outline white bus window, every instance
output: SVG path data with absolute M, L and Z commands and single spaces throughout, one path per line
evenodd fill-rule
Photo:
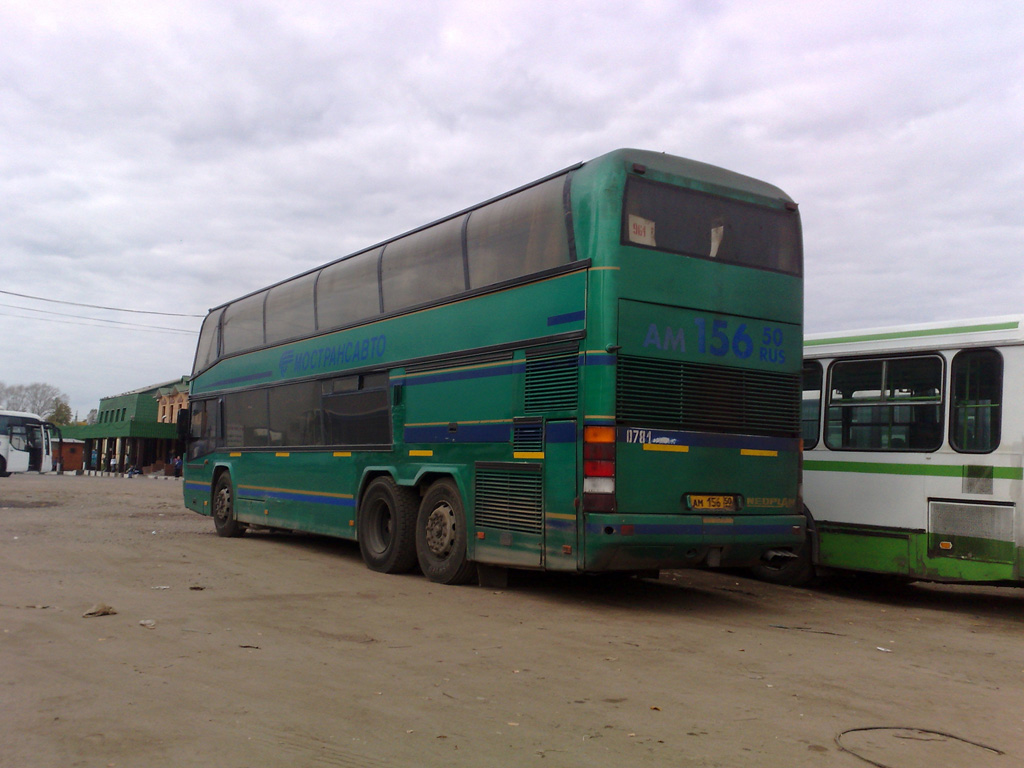
M 1000 443 L 1003 361 L 999 353 L 989 349 L 961 351 L 953 360 L 951 382 L 952 396 L 950 434 L 950 443 L 955 450 L 967 453 L 985 453 L 994 451 Z
M 801 428 L 804 450 L 810 450 L 817 445 L 820 426 L 820 417 L 822 370 L 820 363 L 813 361 L 804 362 L 802 374 Z
M 937 450 L 942 444 L 942 360 L 937 355 L 886 359 L 838 361 L 832 365 L 826 442 L 829 448 L 843 450 L 925 451 Z

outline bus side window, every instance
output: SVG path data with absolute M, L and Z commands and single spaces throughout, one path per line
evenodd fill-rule
M 942 359 L 934 355 L 838 361 L 831 368 L 826 442 L 830 448 L 845 450 L 901 451 L 935 451 L 942 445 Z
M 811 450 L 817 445 L 820 428 L 820 417 L 822 370 L 820 363 L 813 361 L 805 361 L 802 372 L 801 429 L 804 450 Z
M 9 430 L 10 444 L 12 449 L 20 451 L 27 451 L 29 447 L 29 441 L 25 425 L 10 425 Z
M 219 435 L 219 400 L 207 400 L 205 401 L 195 401 L 191 404 L 190 425 L 190 443 L 188 447 L 188 458 L 193 459 L 211 452 L 215 449 Z
M 504 198 L 471 213 L 467 231 L 467 241 L 470 287 L 475 288 L 494 284 L 569 263 L 570 255 L 563 198 L 565 177 L 559 177 Z
M 377 248 L 331 264 L 322 270 L 316 282 L 316 299 L 317 327 L 321 330 L 328 330 L 357 322 L 380 314 L 378 275 L 378 261 L 382 248 Z
M 952 398 L 949 442 L 956 451 L 968 453 L 984 453 L 994 451 L 999 445 L 1001 433 L 1001 409 L 1003 360 L 997 351 L 989 349 L 961 351 L 953 358 L 951 380 Z
M 326 444 L 348 446 L 390 445 L 392 441 L 388 384 L 389 378 L 387 372 L 350 376 L 322 382 L 322 404 Z
M 262 346 L 265 342 L 264 329 L 264 302 L 266 295 L 265 291 L 258 294 L 244 298 L 229 305 L 224 312 L 221 325 L 222 347 L 221 354 L 226 355 Z
M 314 305 L 314 286 L 317 274 L 311 273 L 270 288 L 265 307 L 266 319 L 266 341 L 268 345 L 287 340 L 311 335 L 315 330 Z
M 462 245 L 462 224 L 465 217 L 445 221 L 392 242 L 385 247 L 381 262 L 381 285 L 384 312 L 391 312 L 455 295 L 466 290 L 465 269 Z
M 223 403 L 225 444 L 228 447 L 264 447 L 269 445 L 268 407 L 268 393 L 266 389 L 260 389 L 228 394 L 224 396 Z
M 275 387 L 269 390 L 269 425 L 271 444 L 275 446 L 311 446 L 323 444 L 321 426 L 321 395 L 319 382 L 311 381 Z

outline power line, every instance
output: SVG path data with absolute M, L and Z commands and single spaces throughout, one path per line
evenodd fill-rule
M 206 317 L 204 315 L 173 313 L 141 310 L 111 307 L 52 299 L 41 297 L 28 295 L 5 290 L 0 290 L 0 294 L 40 301 L 98 309 L 131 313 L 146 314 L 179 317 L 200 318 Z
M 68 317 L 80 320 L 85 320 L 137 328 L 143 328 L 172 331 L 187 333 L 196 333 L 185 329 L 150 325 L 105 319 L 106 318 L 91 317 L 26 307 L 0 302 L 0 307 L 5 307 L 42 314 L 54 315 L 62 317 Z
M 8 312 L 0 312 L 1 317 L 16 317 L 20 319 L 29 319 L 43 323 L 58 323 L 68 326 L 78 326 L 86 328 L 100 328 L 110 331 L 115 330 L 108 326 L 100 326 L 95 324 L 98 323 L 117 323 L 117 321 L 106 321 L 98 317 L 81 317 L 78 322 L 54 317 L 35 317 L 25 314 L 12 314 Z M 124 325 L 131 329 L 151 333 L 165 334 L 169 333 L 176 334 L 185 334 L 189 336 L 196 336 L 198 331 L 186 331 L 176 328 L 161 328 L 157 326 L 143 326 L 130 323 L 118 325 Z M 97 323 L 82 323 L 83 319 L 91 320 Z M 18 307 L 23 309 L 27 307 Z

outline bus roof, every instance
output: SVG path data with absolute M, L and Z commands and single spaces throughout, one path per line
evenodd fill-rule
M 569 172 L 590 166 L 600 170 L 619 167 L 626 163 L 649 166 L 679 179 L 689 179 L 695 182 L 692 186 L 713 192 L 725 190 L 739 191 L 755 198 L 794 204 L 791 198 L 778 187 L 751 177 L 709 164 L 656 151 L 626 148 L 611 151 L 588 161 L 581 161 L 536 180 L 415 228 L 292 276 L 260 288 L 211 308 L 209 314 L 221 310 L 233 303 L 318 271 L 330 265 L 375 249 L 446 221 L 463 216 L 467 213 Z
M 804 339 L 804 356 L 809 358 L 830 356 L 837 354 L 929 350 L 949 348 L 1019 345 L 1024 344 L 1024 314 L 864 329 L 847 331 L 807 334 Z
M 45 421 L 42 417 L 35 413 L 9 410 L 0 410 L 0 416 L 11 416 L 32 419 L 40 421 Z

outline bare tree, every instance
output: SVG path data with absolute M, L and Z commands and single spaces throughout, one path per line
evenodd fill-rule
M 11 410 L 24 411 L 49 416 L 56 410 L 58 401 L 66 403 L 69 399 L 67 395 L 53 385 L 37 382 L 26 385 L 6 385 L 0 381 L 0 407 Z

